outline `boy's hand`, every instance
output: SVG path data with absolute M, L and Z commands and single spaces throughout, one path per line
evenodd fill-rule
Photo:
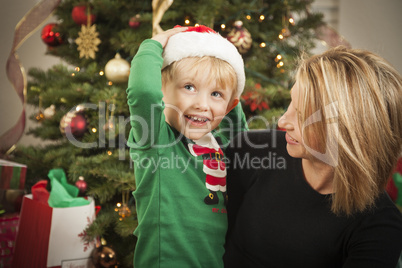
M 151 38 L 154 40 L 160 42 L 163 48 L 165 47 L 167 43 L 169 38 L 173 35 L 184 31 L 188 29 L 188 27 L 176 27 L 178 28 L 173 28 L 158 34 Z

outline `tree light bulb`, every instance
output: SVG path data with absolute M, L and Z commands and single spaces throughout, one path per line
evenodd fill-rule
M 293 26 L 295 23 L 295 22 L 293 18 L 289 18 L 289 24 L 290 22 Z

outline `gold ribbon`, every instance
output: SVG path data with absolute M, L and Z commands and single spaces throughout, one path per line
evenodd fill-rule
M 152 36 L 153 36 L 159 33 L 163 32 L 163 30 L 160 26 L 159 24 L 164 14 L 173 3 L 174 0 L 154 0 L 152 1 L 153 15 L 153 20 L 152 25 L 153 23 L 153 29 Z
M 14 33 L 14 41 L 7 61 L 6 68 L 7 77 L 17 93 L 21 101 L 23 106 L 21 114 L 16 124 L 4 133 L 0 138 L 0 155 L 11 153 L 15 148 L 15 145 L 21 137 L 25 129 L 26 117 L 25 111 L 26 101 L 25 99 L 27 91 L 27 82 L 24 68 L 20 63 L 16 51 L 40 26 L 52 13 L 56 7 L 57 7 L 61 0 L 43 0 L 34 6 L 19 22 L 16 26 Z

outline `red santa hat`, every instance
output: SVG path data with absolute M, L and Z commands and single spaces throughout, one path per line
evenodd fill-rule
M 163 65 L 162 69 L 174 62 L 189 57 L 195 57 L 212 56 L 227 62 L 232 66 L 237 76 L 237 95 L 240 96 L 245 86 L 245 76 L 243 60 L 237 49 L 232 43 L 210 28 L 202 25 L 200 26 L 190 27 L 185 31 L 174 35 L 170 37 L 168 42 L 164 49 L 163 56 Z

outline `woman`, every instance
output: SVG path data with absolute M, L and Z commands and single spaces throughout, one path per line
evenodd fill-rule
M 286 132 L 268 131 L 255 131 L 245 133 L 238 137 L 228 150 L 228 213 L 229 225 L 224 259 L 226 267 L 382 267 L 395 267 L 402 249 L 402 215 L 385 192 L 387 181 L 401 153 L 402 143 L 402 78 L 384 59 L 370 52 L 339 47 L 308 59 L 301 60 L 296 73 L 296 81 L 291 93 L 292 100 L 286 113 L 279 119 L 278 126 Z

